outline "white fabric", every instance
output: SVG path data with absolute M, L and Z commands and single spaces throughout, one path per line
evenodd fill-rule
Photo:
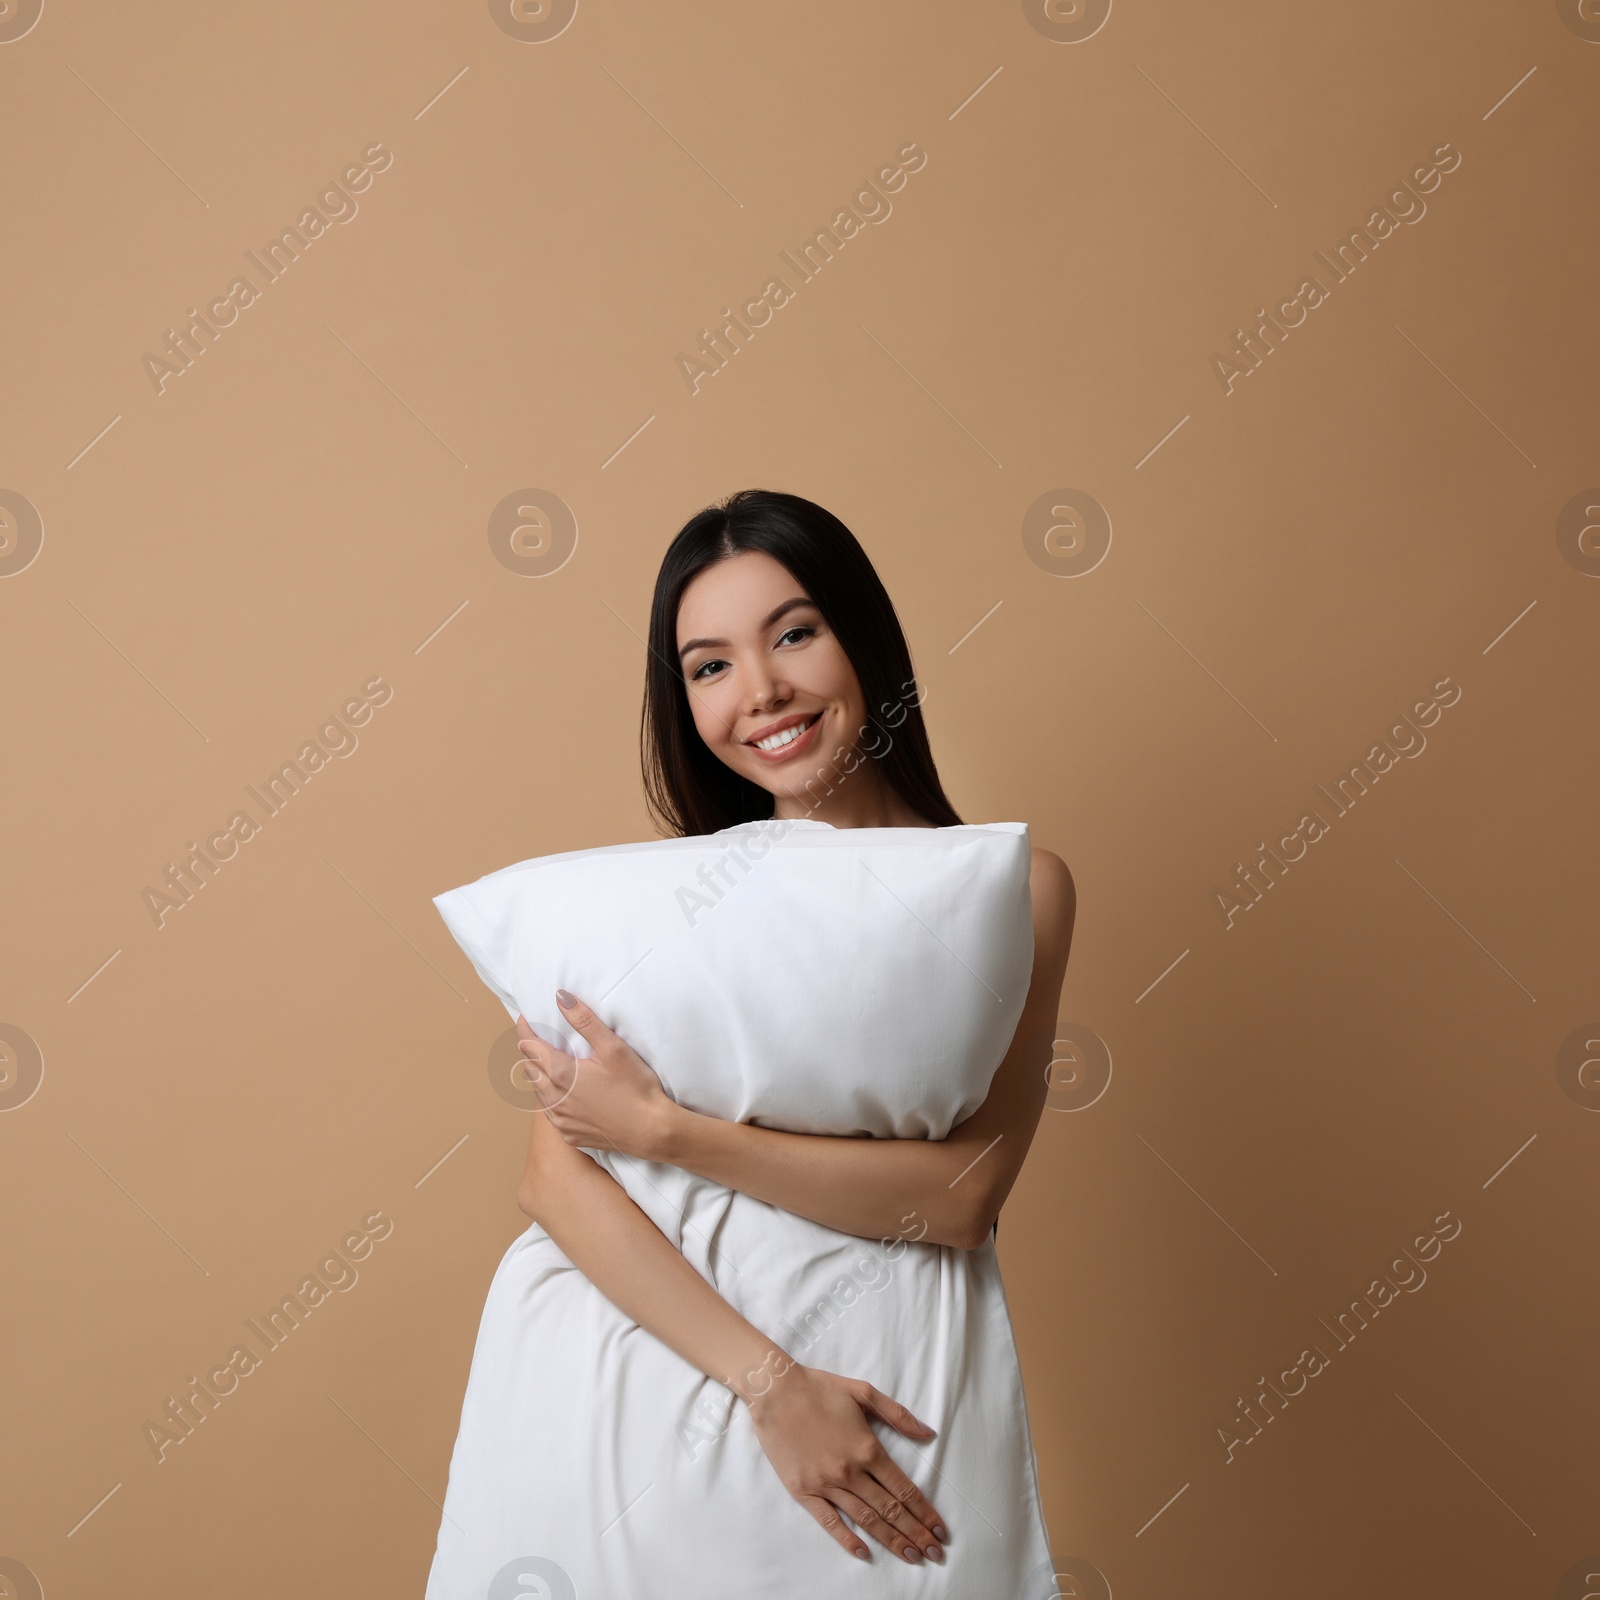
M 744 1406 L 606 1301 L 536 1224 L 511 1244 L 488 1291 L 464 1401 L 427 1599 L 760 1600 L 824 1593 L 837 1600 L 940 1595 L 945 1600 L 1048 1600 L 1055 1592 L 1016 1351 L 992 1240 L 971 1252 L 916 1241 L 923 1225 L 908 1206 L 902 1239 L 853 1238 L 672 1167 L 589 1151 L 736 1310 L 802 1363 L 870 1381 L 938 1430 L 926 1443 L 873 1423 L 885 1447 L 936 1504 L 951 1535 L 945 1564 L 908 1565 L 873 1543 L 871 1563 L 851 1559 L 788 1494 L 763 1454 Z M 557 985 L 579 995 L 649 1062 L 675 1100 L 705 1114 L 807 1133 L 941 1138 L 980 1105 L 1016 1028 L 1032 967 L 1027 826 L 841 830 L 810 820 L 751 823 L 713 835 L 583 851 L 524 862 L 437 897 L 435 904 L 487 986 L 548 1041 L 588 1054 L 553 1004 Z

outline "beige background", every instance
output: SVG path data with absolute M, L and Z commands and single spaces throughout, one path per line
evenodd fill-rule
M 582 6 L 555 39 L 519 41 L 480 4 L 75 7 L 53 1 L 0 51 L 7 371 L 0 466 L 11 567 L 37 508 L 43 548 L 0 584 L 4 767 L 6 1412 L 0 1594 L 88 1594 L 421 1595 L 483 1293 L 512 1237 L 526 1117 L 492 1090 L 487 1061 L 506 1019 L 448 937 L 429 896 L 522 857 L 647 836 L 635 757 L 643 630 L 655 567 L 670 535 L 701 504 L 748 484 L 803 492 L 842 515 L 878 562 L 912 640 L 942 774 L 967 819 L 1023 819 L 1073 867 L 1081 902 L 1062 1035 L 1104 1041 L 1112 1075 L 1084 1089 L 1068 1059 L 999 1236 L 1064 1594 L 1578 1596 L 1568 1569 L 1600 1556 L 1593 1437 L 1597 1140 L 1594 827 L 1597 544 L 1595 221 L 1600 21 L 1562 4 L 1117 6 L 1102 20 L 1069 4 Z M 910 141 L 928 161 L 728 367 L 690 394 L 676 361 Z M 394 1224 L 339 1291 L 158 1464 L 143 1430 L 275 1304 L 375 1210 Z M 1212 897 L 1444 676 L 1462 692 L 1405 758 L 1229 928 Z M 489 545 L 491 510 L 528 488 L 561 497 L 580 530 L 572 559 L 542 578 L 516 575 Z M 276 818 L 247 796 L 374 675 L 394 694 Z M 375 141 L 394 159 L 275 284 L 248 262 Z M 1462 159 L 1342 284 L 1317 263 L 1445 141 Z M 142 891 L 243 807 L 262 831 L 158 930 Z M 1446 1211 L 1462 1230 L 1345 1350 L 1322 1328 Z M 1022 539 L 1027 508 L 1065 488 L 1095 497 L 1113 528 L 1103 561 L 1075 577 L 1070 526 L 1034 561 Z M 158 395 L 143 358 L 243 273 L 261 297 Z M 1311 274 L 1329 295 L 1228 394 L 1211 360 Z M 1217 1429 L 1313 1343 L 1329 1365 L 1229 1461 Z

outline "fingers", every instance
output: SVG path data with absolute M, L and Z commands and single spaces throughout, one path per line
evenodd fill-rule
M 858 1402 L 898 1431 L 911 1437 L 930 1438 L 935 1436 L 935 1430 L 915 1417 L 907 1408 L 867 1383 L 862 1383 L 857 1394 Z
M 890 1515 L 887 1505 L 879 1507 L 892 1525 L 921 1544 L 925 1552 L 932 1556 L 935 1543 L 948 1540 L 949 1535 L 935 1508 L 913 1481 L 903 1472 L 885 1451 L 881 1460 L 875 1460 L 869 1469 L 883 1495 L 903 1509 L 904 1514 L 897 1518 Z M 942 1553 L 933 1559 L 942 1559 Z
M 519 1050 L 522 1056 L 523 1074 L 528 1081 L 536 1085 L 547 1082 L 547 1074 L 548 1064 L 546 1054 L 547 1048 L 542 1041 L 536 1039 L 519 1041 Z
M 549 1111 L 560 1105 L 576 1083 L 577 1065 L 573 1058 L 534 1037 L 519 1041 L 525 1078 L 533 1087 L 543 1109 Z
M 948 1534 L 936 1510 L 924 1494 L 885 1451 L 871 1465 L 871 1471 L 897 1500 L 904 1504 L 913 1516 L 939 1540 L 947 1540 Z M 912 1438 L 935 1436 L 935 1431 L 917 1418 L 905 1407 L 869 1384 L 862 1382 L 857 1397 L 859 1404 L 901 1432 Z
M 797 1499 L 813 1516 L 822 1528 L 850 1554 L 864 1560 L 870 1560 L 870 1550 L 853 1532 L 833 1504 L 816 1495 L 798 1495 Z
M 833 1492 L 834 1502 L 862 1532 L 875 1539 L 894 1555 L 909 1564 L 920 1564 L 925 1555 L 936 1562 L 942 1561 L 943 1553 L 938 1543 L 924 1526 L 916 1525 L 907 1510 L 877 1482 L 864 1472 L 853 1477 L 852 1485 L 838 1487 Z
M 530 1079 L 536 1069 L 541 1071 L 559 1088 L 566 1089 L 576 1077 L 577 1063 L 576 1059 L 535 1037 L 531 1040 L 524 1040 L 519 1043 L 519 1049 L 528 1062 Z
M 565 1019 L 598 1054 L 602 1044 L 609 1044 L 617 1037 L 581 1000 L 563 989 L 557 989 L 556 994 L 557 1003 Z

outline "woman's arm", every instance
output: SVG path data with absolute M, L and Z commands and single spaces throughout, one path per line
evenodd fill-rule
M 544 1116 L 533 1116 L 528 1161 L 518 1192 L 518 1207 L 541 1227 L 603 1296 L 697 1368 L 747 1400 L 768 1387 L 774 1369 L 789 1364 L 787 1355 L 722 1299 L 600 1165 L 556 1138 Z
M 731 1307 L 677 1250 L 615 1180 L 583 1152 L 566 1144 L 542 1114 L 533 1115 L 528 1160 L 517 1203 L 607 1300 L 699 1370 L 727 1386 L 748 1405 L 761 1446 L 786 1487 L 836 1541 L 859 1558 L 871 1557 L 839 1512 L 906 1561 L 943 1560 L 944 1527 L 936 1510 L 889 1456 L 866 1419 L 872 1414 L 913 1439 L 928 1439 L 934 1432 L 902 1406 L 865 1382 L 801 1366 Z
M 943 1140 L 848 1138 L 790 1133 L 697 1114 L 644 1087 L 637 1072 L 620 1057 L 626 1047 L 580 1003 L 563 1011 L 597 1053 L 578 1068 L 598 1067 L 581 1098 L 572 1092 L 578 1079 L 562 1082 L 559 1056 L 526 1032 L 524 1050 L 557 1073 L 533 1078 L 563 1139 L 578 1147 L 611 1148 L 677 1166 L 842 1232 L 873 1239 L 914 1238 L 970 1250 L 985 1242 L 1023 1164 L 1045 1102 L 1057 1013 L 1075 919 L 1075 887 L 1068 868 L 1052 852 L 1034 849 L 1030 874 L 1034 928 L 1034 964 L 1029 990 L 1011 1046 L 995 1074 L 983 1105 Z

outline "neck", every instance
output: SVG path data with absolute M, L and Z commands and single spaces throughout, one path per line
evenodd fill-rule
M 779 795 L 775 797 L 774 818 L 787 820 L 811 819 L 824 822 L 836 828 L 929 827 L 931 823 L 914 811 L 870 763 L 864 763 L 846 778 L 842 778 L 823 794 Z

